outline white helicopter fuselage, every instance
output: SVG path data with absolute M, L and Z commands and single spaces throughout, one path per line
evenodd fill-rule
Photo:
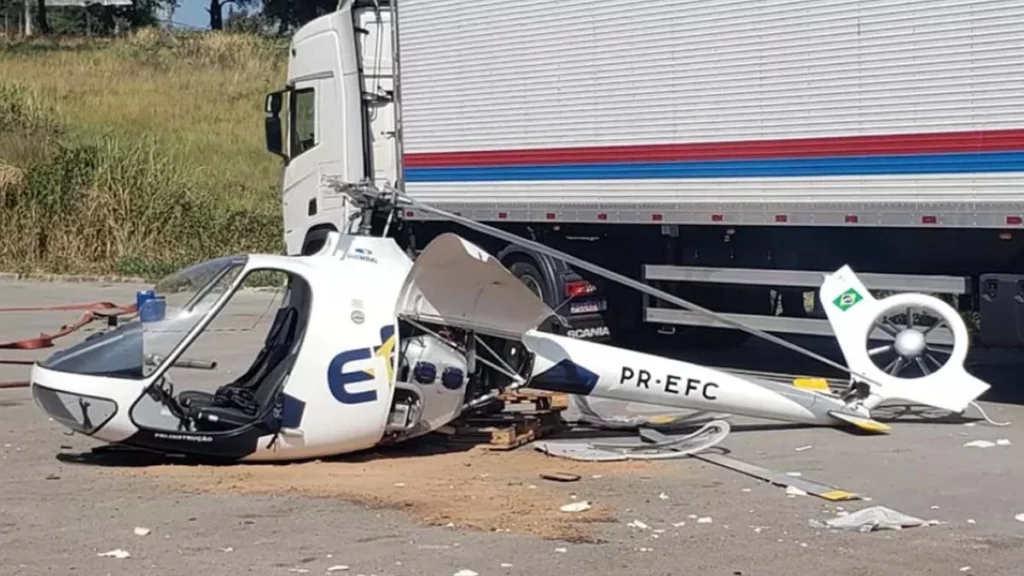
M 101 340 L 85 342 L 33 366 L 31 374 L 32 389 L 37 403 L 59 423 L 101 441 L 161 451 L 253 461 L 312 458 L 358 451 L 376 446 L 383 436 L 394 391 L 394 348 L 397 341 L 395 303 L 412 263 L 392 240 L 363 236 L 343 236 L 337 253 L 298 258 L 272 255 L 249 255 L 235 286 L 252 271 L 279 270 L 300 279 L 311 288 L 301 339 L 296 344 L 294 361 L 281 388 L 285 420 L 279 431 L 249 426 L 220 431 L 180 430 L 177 421 L 168 418 L 165 428 L 141 424 L 155 412 L 166 409 L 146 393 L 182 355 L 213 318 L 203 319 L 159 367 L 146 376 L 89 375 L 87 371 L 103 372 Z M 229 289 L 209 311 L 213 317 L 233 292 Z M 127 341 L 129 334 L 109 336 Z
M 153 450 L 246 461 L 293 460 L 345 454 L 423 435 L 449 423 L 493 389 L 473 387 L 479 397 L 466 397 L 473 377 L 480 383 L 482 357 L 469 341 L 485 343 L 481 336 L 520 342 L 528 352 L 527 373 L 506 374 L 515 385 L 594 397 L 812 425 L 854 425 L 876 430 L 883 426 L 870 420 L 869 409 L 882 400 L 896 398 L 957 411 L 989 387 L 963 370 L 966 339 L 953 346 L 953 362 L 922 378 L 907 380 L 889 376 L 862 351 L 876 315 L 883 309 L 923 302 L 933 306 L 958 335 L 966 332 L 952 308 L 921 295 L 901 295 L 892 300 L 874 300 L 848 267 L 825 278 L 820 297 L 837 308 L 829 314 L 855 379 L 865 384 L 871 395 L 851 399 L 752 378 L 692 363 L 562 336 L 538 329 L 554 312 L 488 253 L 452 233 L 439 236 L 413 262 L 391 238 L 334 234 L 320 252 L 312 256 L 254 255 L 219 259 L 184 270 L 162 286 L 175 286 L 197 275 L 203 278 L 199 295 L 231 271 L 238 273 L 223 291 L 171 314 L 141 320 L 66 349 L 32 367 L 32 390 L 39 407 L 65 426 L 99 440 Z M 184 355 L 251 274 L 269 270 L 285 273 L 291 278 L 280 322 L 284 340 L 270 335 L 263 349 L 281 352 L 260 379 L 224 392 L 167 391 L 167 369 L 190 363 Z M 164 338 L 171 342 L 152 371 L 147 369 L 148 347 Z M 211 267 L 222 272 L 211 280 L 199 273 Z M 839 298 L 855 292 L 858 298 Z

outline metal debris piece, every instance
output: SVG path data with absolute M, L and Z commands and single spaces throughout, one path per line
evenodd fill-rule
M 794 477 L 766 468 L 748 463 L 720 454 L 694 454 L 693 457 L 743 473 L 769 482 L 775 485 L 784 486 L 791 486 L 824 499 L 832 501 L 840 501 L 861 499 L 859 495 L 837 487 L 799 477 Z
M 963 444 L 963 447 L 968 447 L 985 448 L 994 447 L 996 444 L 990 441 L 984 440 L 975 440 Z
M 576 474 L 557 472 L 551 473 L 541 473 L 539 476 L 543 479 L 560 482 L 574 482 L 580 480 L 581 476 Z
M 349 570 L 349 566 L 345 565 L 335 565 L 327 568 L 327 572 L 345 571 Z
M 587 501 L 580 501 L 561 506 L 560 509 L 563 512 L 582 512 L 591 509 L 591 504 Z
M 654 430 L 640 429 L 641 441 L 624 443 L 598 442 L 583 440 L 558 440 L 536 441 L 532 444 L 535 449 L 548 455 L 575 460 L 590 461 L 614 461 L 672 459 L 684 458 L 712 447 L 724 440 L 730 429 L 729 424 L 722 420 L 715 420 L 703 426 L 695 432 L 680 436 L 668 436 Z M 653 442 L 644 437 L 645 432 L 658 433 L 660 440 Z
M 120 559 L 125 559 L 131 557 L 130 553 L 122 549 L 116 549 L 111 551 L 103 553 L 98 553 L 97 556 L 102 557 L 110 557 Z
M 466 569 L 462 569 L 454 573 L 453 576 L 478 576 L 478 573 L 474 571 Z

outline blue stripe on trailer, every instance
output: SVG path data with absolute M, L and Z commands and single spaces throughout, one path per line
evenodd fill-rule
M 405 181 L 415 183 L 438 182 L 605 180 L 802 177 L 809 176 L 866 176 L 1024 172 L 1024 152 L 934 154 L 741 160 L 615 163 L 426 168 L 422 167 L 406 168 Z

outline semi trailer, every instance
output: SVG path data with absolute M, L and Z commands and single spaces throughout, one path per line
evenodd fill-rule
M 423 202 L 516 233 L 727 314 L 753 327 L 781 335 L 828 336 L 832 330 L 812 295 L 826 273 L 849 263 L 872 291 L 941 294 L 973 320 L 977 345 L 1011 348 L 1024 346 L 1024 2 L 1011 0 L 342 0 L 336 11 L 306 23 L 290 40 L 287 84 L 265 98 L 267 149 L 285 159 L 281 187 L 285 245 L 289 254 L 313 254 L 347 214 L 345 184 L 393 188 Z M 739 342 L 748 335 L 698 313 L 669 306 L 513 244 L 504 244 L 413 208 L 378 223 L 414 254 L 440 233 L 455 231 L 491 252 L 569 322 L 559 330 L 578 339 L 619 340 L 656 332 L 722 344 Z M 938 340 L 952 336 L 936 328 Z

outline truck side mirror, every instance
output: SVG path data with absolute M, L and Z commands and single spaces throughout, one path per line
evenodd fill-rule
M 283 150 L 282 123 L 280 116 L 280 112 L 282 108 L 283 95 L 283 91 L 278 91 L 267 95 L 265 101 L 265 131 L 266 147 L 268 151 L 279 156 L 286 157 Z

